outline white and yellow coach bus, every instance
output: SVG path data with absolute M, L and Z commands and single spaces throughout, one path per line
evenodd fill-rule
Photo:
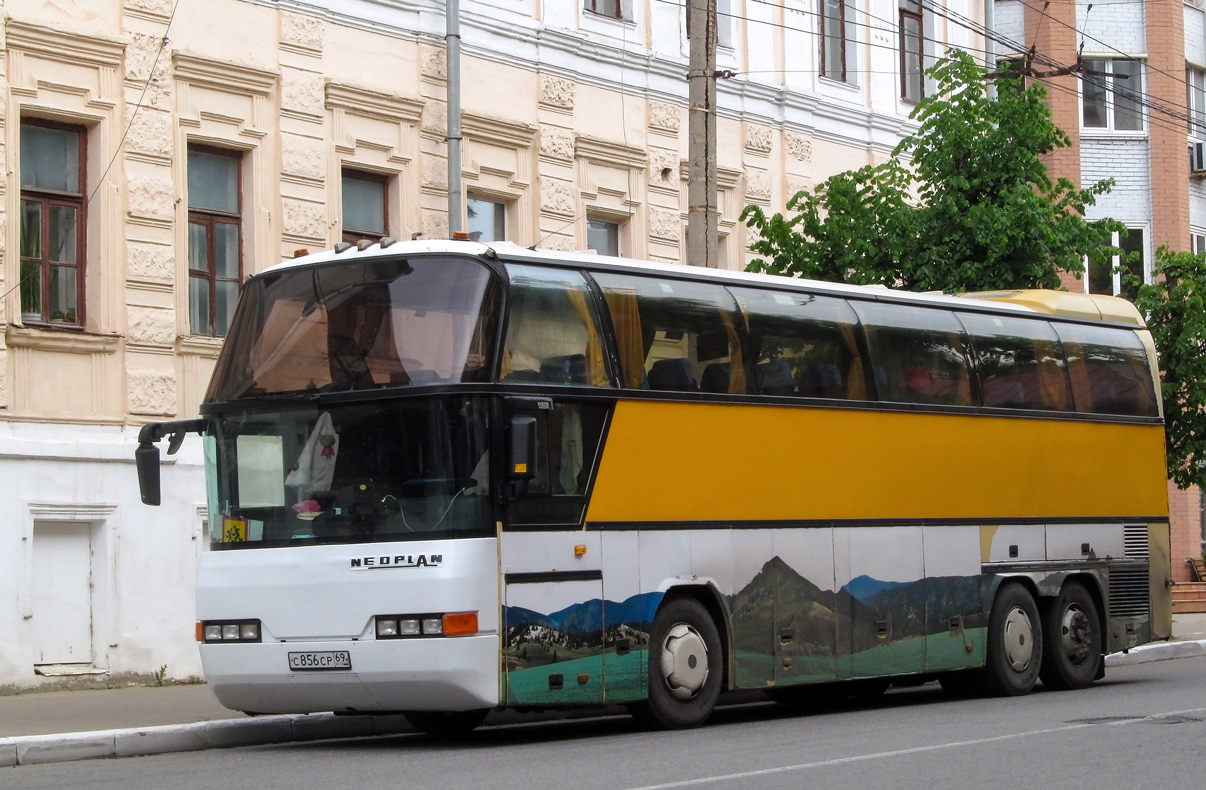
M 251 713 L 401 711 L 432 733 L 471 729 L 498 706 L 534 709 L 621 702 L 657 726 L 701 725 L 726 689 L 765 689 L 775 698 L 807 701 L 936 679 L 952 690 L 1024 695 L 1040 680 L 1049 688 L 1082 689 L 1103 675 L 1103 655 L 1169 636 L 1171 620 L 1164 438 L 1153 345 L 1137 311 L 1122 300 L 1051 292 L 1002 293 L 956 298 L 453 241 L 394 243 L 390 239 L 291 260 L 247 280 L 199 419 L 147 425 L 138 454 L 145 502 L 158 503 L 158 440 L 196 430 L 204 435 L 211 539 L 197 581 L 198 635 L 207 680 L 224 705 Z

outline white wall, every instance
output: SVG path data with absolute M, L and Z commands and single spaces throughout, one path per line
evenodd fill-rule
M 79 627 L 80 606 L 90 626 L 90 644 L 70 659 L 112 676 L 132 674 L 150 675 L 166 664 L 168 677 L 183 679 L 202 673 L 194 640 L 194 581 L 198 552 L 204 549 L 201 525 L 204 491 L 199 440 L 190 439 L 177 455 L 163 465 L 163 508 L 146 507 L 140 502 L 133 458 L 137 428 L 0 423 L 0 477 L 8 494 L 0 502 L 0 599 L 10 604 L 0 609 L 0 687 L 29 687 L 49 682 L 33 670 L 49 637 Z M 68 589 L 63 609 L 47 611 L 44 605 L 55 593 L 46 586 L 55 579 L 56 562 L 34 543 L 63 529 L 41 530 L 44 525 L 89 524 L 82 536 L 91 548 L 91 599 L 77 600 Z

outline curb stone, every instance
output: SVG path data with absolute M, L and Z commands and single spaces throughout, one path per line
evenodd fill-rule
M 264 716 L 253 719 L 220 720 L 187 724 L 61 734 L 0 738 L 0 767 L 101 758 L 116 758 L 212 749 L 404 733 L 415 731 L 402 716 L 338 716 L 326 714 Z
M 1108 667 L 1124 666 L 1178 658 L 1206 656 L 1206 640 L 1188 640 L 1184 641 L 1152 643 L 1134 648 L 1126 653 L 1117 653 L 1106 656 L 1104 664 Z

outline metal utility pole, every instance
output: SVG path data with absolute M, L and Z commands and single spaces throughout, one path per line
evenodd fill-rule
M 447 153 L 448 211 L 449 237 L 462 230 L 462 215 L 461 146 L 462 140 L 460 94 L 460 61 L 459 0 L 446 0 L 446 65 L 447 87 Z
M 688 0 L 688 32 L 690 44 L 689 83 L 689 129 L 687 264 L 714 268 L 719 265 L 717 248 L 716 95 L 716 57 L 717 31 L 716 0 Z

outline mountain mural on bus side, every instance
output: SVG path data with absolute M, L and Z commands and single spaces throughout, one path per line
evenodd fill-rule
M 521 670 L 600 654 L 613 649 L 617 639 L 628 639 L 631 650 L 644 649 L 648 643 L 648 633 L 662 593 L 654 592 L 635 595 L 620 602 L 596 599 L 573 604 L 550 614 L 546 614 L 518 606 L 506 606 L 504 612 L 504 659 L 507 670 Z
M 951 618 L 962 617 L 966 628 L 983 625 L 981 578 L 977 577 L 936 577 L 908 582 L 881 581 L 868 576 L 856 577 L 836 591 L 820 588 L 776 555 L 739 591 L 728 597 L 737 663 L 762 681 L 774 680 L 783 658 L 839 659 L 916 638 L 949 632 Z M 814 661 L 811 665 L 823 673 L 832 671 L 832 660 L 827 664 Z M 773 662 L 760 656 L 777 657 Z

